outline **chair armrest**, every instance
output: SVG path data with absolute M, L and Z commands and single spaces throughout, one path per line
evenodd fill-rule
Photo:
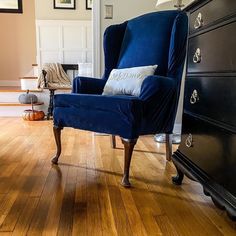
M 155 131 L 161 133 L 171 133 L 173 129 L 174 121 L 175 120 L 178 101 L 178 92 L 179 90 L 176 82 L 174 78 L 165 77 L 159 76 L 148 76 L 144 81 L 141 88 L 141 92 L 139 97 L 143 104 L 143 124 L 145 132 L 142 133 L 147 133 L 147 129 L 151 132 Z
M 177 92 L 177 84 L 174 78 L 159 76 L 153 75 L 155 76 L 148 76 L 144 81 L 141 87 L 141 91 L 139 97 L 142 101 L 149 101 L 155 99 L 153 100 L 159 99 L 156 101 L 158 101 L 169 94 L 174 94 L 172 93 Z
M 105 86 L 106 81 L 102 79 L 91 78 L 87 77 L 76 77 L 73 81 L 73 86 L 72 93 L 90 94 L 102 94 L 104 86 Z

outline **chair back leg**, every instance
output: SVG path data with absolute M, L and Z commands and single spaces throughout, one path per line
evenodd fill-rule
M 114 150 L 116 147 L 116 136 L 115 135 L 111 135 L 111 145 Z
M 124 172 L 122 180 L 121 185 L 127 188 L 131 187 L 131 185 L 129 181 L 129 173 L 131 160 L 134 147 L 137 142 L 137 139 L 123 139 L 122 137 L 122 142 L 124 145 Z
M 166 159 L 167 161 L 171 161 L 172 155 L 172 134 L 166 134 Z

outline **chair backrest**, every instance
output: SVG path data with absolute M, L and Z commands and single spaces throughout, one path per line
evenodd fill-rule
M 183 47 L 175 45 L 181 43 L 179 40 L 186 41 L 187 29 L 187 18 L 185 13 L 177 11 L 163 11 L 161 12 L 156 12 L 147 14 L 128 21 L 122 44 L 118 61 L 117 68 L 125 68 L 149 65 L 158 65 L 156 72 L 157 75 L 168 76 L 170 68 L 173 63 L 179 63 L 175 59 L 179 57 L 179 50 L 176 51 L 176 47 L 183 50 Z M 185 46 L 184 42 L 183 46 Z
M 109 54 L 106 58 L 106 51 L 105 52 L 105 75 L 104 77 L 106 80 L 112 68 L 125 68 L 157 64 L 158 66 L 155 74 L 163 76 L 168 76 L 177 78 L 177 80 L 181 80 L 182 73 L 185 55 L 185 49 L 188 25 L 187 17 L 185 13 L 180 11 L 162 11 L 160 12 L 155 12 L 143 15 L 130 20 L 126 23 L 120 25 L 116 27 L 119 31 L 120 42 L 116 42 L 117 44 L 115 48 L 116 52 Z M 114 61 L 113 64 L 108 64 L 114 59 L 116 62 L 116 67 Z M 106 50 L 106 44 L 107 39 L 104 44 L 104 49 Z M 113 38 L 113 41 L 118 40 Z M 113 54 L 113 58 L 111 58 Z

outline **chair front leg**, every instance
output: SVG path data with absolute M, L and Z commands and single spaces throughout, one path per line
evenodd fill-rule
M 60 156 L 61 152 L 61 130 L 63 129 L 62 127 L 58 127 L 54 126 L 53 128 L 54 136 L 57 148 L 57 150 L 56 154 L 51 161 L 54 164 L 58 164 L 58 160 Z
M 167 161 L 171 161 L 172 155 L 172 134 L 166 134 L 166 159 Z
M 129 181 L 129 173 L 131 160 L 134 147 L 137 142 L 137 139 L 123 139 L 122 137 L 122 142 L 124 145 L 124 172 L 122 180 L 121 185 L 127 188 L 131 187 L 131 185 Z

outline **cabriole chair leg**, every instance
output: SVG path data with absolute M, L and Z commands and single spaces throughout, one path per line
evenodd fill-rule
M 58 127 L 54 126 L 53 128 L 54 136 L 57 148 L 57 150 L 56 155 L 52 158 L 51 162 L 54 164 L 58 164 L 58 160 L 60 156 L 61 152 L 61 130 L 63 129 L 62 127 Z
M 172 155 L 172 134 L 166 134 L 166 159 L 167 161 L 171 161 Z
M 124 145 L 124 172 L 122 180 L 121 185 L 127 188 L 131 187 L 131 185 L 129 181 L 129 173 L 131 160 L 134 147 L 137 142 L 137 139 L 123 139 L 122 137 L 122 142 Z

